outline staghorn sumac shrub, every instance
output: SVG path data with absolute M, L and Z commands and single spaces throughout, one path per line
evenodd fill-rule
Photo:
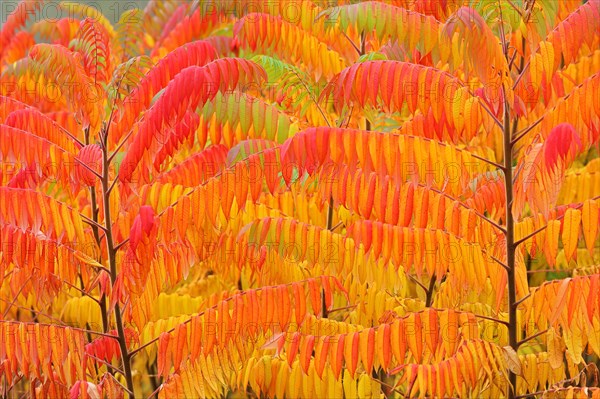
M 598 397 L 598 367 L 600 348 L 600 255 L 597 244 L 600 219 L 600 4 L 599 0 L 326 2 L 176 1 L 149 1 L 143 10 L 119 3 L 117 24 L 85 4 L 30 1 L 4 5 L 0 41 L 0 397 L 144 397 L 183 398 L 256 397 L 351 398 L 378 397 Z

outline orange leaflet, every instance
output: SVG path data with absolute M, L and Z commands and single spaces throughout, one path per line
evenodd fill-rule
M 315 341 L 315 337 L 312 335 L 306 335 L 301 338 L 300 349 L 300 364 L 305 374 L 307 374 L 314 347 Z
M 160 334 L 158 344 L 158 362 L 157 360 L 158 374 L 164 378 L 168 375 L 171 366 L 170 359 L 169 343 L 171 335 L 165 332 Z
M 384 371 L 387 370 L 390 362 L 392 353 L 390 341 L 391 332 L 391 328 L 389 324 L 383 324 L 377 329 L 376 336 L 376 346 L 375 348 L 378 355 L 379 362 Z
M 288 360 L 288 364 L 291 368 L 292 366 L 299 349 L 302 336 L 300 332 L 294 332 L 291 338 L 287 352 Z
M 325 336 L 318 337 L 318 341 L 315 350 L 314 363 L 315 361 L 315 370 L 318 376 L 321 378 L 323 377 L 323 372 L 329 353 L 329 349 L 331 342 L 332 336 L 323 335 Z
M 347 334 L 347 339 L 345 339 L 344 346 L 344 358 L 347 370 L 353 379 L 358 365 L 359 357 L 359 353 L 360 333 L 358 332 Z

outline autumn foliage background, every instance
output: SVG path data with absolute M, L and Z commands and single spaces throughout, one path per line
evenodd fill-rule
M 600 2 L 575 0 L 411 0 L 355 2 L 291 1 L 159 1 L 137 8 L 126 2 L 112 2 L 115 23 L 93 6 L 71 2 L 3 2 L 0 47 L 0 396 L 5 397 L 107 398 L 138 397 L 186 398 L 545 397 L 600 398 L 600 256 L 597 237 L 600 220 Z

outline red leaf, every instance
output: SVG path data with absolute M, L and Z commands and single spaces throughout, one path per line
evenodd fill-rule
M 558 158 L 567 163 L 572 161 L 578 152 L 583 149 L 580 137 L 573 126 L 567 123 L 561 123 L 552 129 L 545 143 L 544 154 L 545 161 L 547 169 L 551 169 L 558 163 Z
M 91 144 L 83 147 L 79 152 L 76 158 L 76 164 L 75 168 L 77 180 L 81 181 L 85 186 L 93 186 L 98 178 L 91 170 L 95 171 L 99 174 L 102 173 L 102 151 L 99 145 L 95 144 Z

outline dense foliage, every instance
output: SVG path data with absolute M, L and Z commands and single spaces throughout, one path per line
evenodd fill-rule
M 600 311 L 600 258 L 598 238 L 600 219 L 600 0 L 410 0 L 326 3 L 296 0 L 271 2 L 151 0 L 144 9 L 124 8 L 116 25 L 89 5 L 24 0 L 10 9 L 0 33 L 0 396 L 120 398 L 265 397 L 291 398 L 442 397 L 599 397 Z

